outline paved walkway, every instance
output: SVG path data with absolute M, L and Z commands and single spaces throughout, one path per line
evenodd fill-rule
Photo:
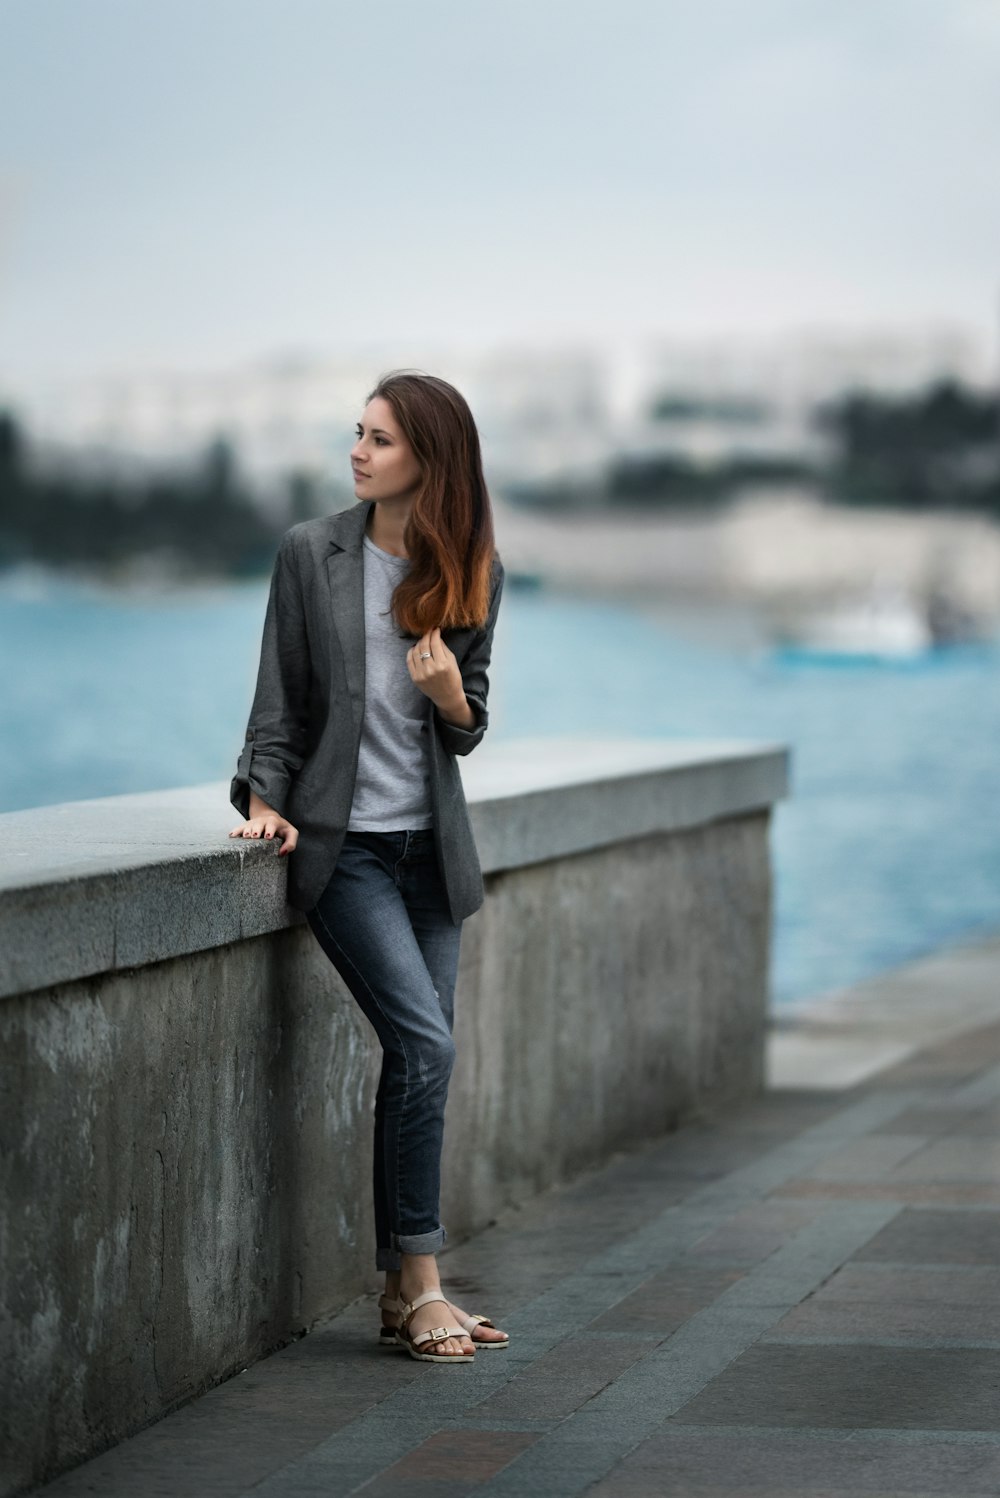
M 464 1494 L 629 1498 L 824 1495 L 995 1495 L 1000 1489 L 1000 938 L 954 950 L 831 998 L 803 1024 L 776 1029 L 772 1090 L 750 1105 L 699 1122 L 505 1215 L 496 1226 L 441 1257 L 444 1282 L 459 1301 L 492 1314 L 513 1336 L 508 1350 L 477 1354 L 473 1367 L 448 1370 L 377 1348 L 374 1295 L 114 1449 L 44 1487 L 50 1498 L 298 1497 L 363 1493 L 369 1498 L 458 1498 Z

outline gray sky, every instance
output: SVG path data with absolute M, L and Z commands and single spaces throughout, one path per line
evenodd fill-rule
M 992 340 L 1000 291 L 1000 3 L 992 0 L 385 0 L 0 0 L 0 380 L 10 385 L 39 376 L 167 365 L 211 367 L 268 352 L 335 352 L 380 340 L 488 342 L 780 328 L 959 321 Z

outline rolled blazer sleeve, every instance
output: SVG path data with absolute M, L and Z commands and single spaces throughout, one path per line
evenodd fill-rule
M 310 664 L 306 625 L 291 533 L 287 531 L 280 541 L 273 568 L 263 630 L 257 681 L 243 747 L 231 785 L 231 803 L 248 819 L 251 790 L 283 817 L 291 780 L 304 760 Z
M 468 754 L 483 739 L 489 720 L 487 701 L 489 687 L 488 670 L 491 658 L 493 635 L 499 608 L 505 575 L 502 563 L 496 558 L 494 564 L 494 588 L 486 621 L 482 629 L 476 632 L 460 664 L 464 691 L 477 719 L 473 727 L 467 729 L 446 721 L 435 708 L 435 715 L 442 744 L 448 752 L 458 755 Z

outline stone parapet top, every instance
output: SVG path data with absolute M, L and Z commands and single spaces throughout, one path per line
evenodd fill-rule
M 267 933 L 304 919 L 284 899 L 285 874 L 275 844 L 227 837 L 241 819 L 229 801 L 229 781 L 86 800 L 0 814 L 5 856 L 0 872 L 0 997 L 156 961 Z M 460 763 L 484 874 L 763 809 L 788 793 L 789 749 L 783 744 L 741 740 L 544 738 L 489 742 Z

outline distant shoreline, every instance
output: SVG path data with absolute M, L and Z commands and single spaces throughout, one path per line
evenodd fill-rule
M 1000 624 L 1000 522 L 975 512 L 906 512 L 829 504 L 811 493 L 782 490 L 749 494 L 712 512 L 627 510 L 531 511 L 494 496 L 497 547 L 514 588 L 538 588 L 655 608 L 717 609 L 735 616 L 805 609 L 859 596 L 875 584 L 896 584 L 919 605 L 936 591 L 989 625 Z M 268 565 L 253 574 L 203 570 L 173 547 L 116 560 L 113 566 L 61 565 L 29 558 L 0 567 L 0 592 L 5 597 L 45 599 L 56 586 L 116 597 L 186 593 L 210 594 L 214 589 L 267 581 Z
M 669 596 L 707 603 L 790 605 L 833 600 L 865 590 L 876 582 L 895 582 L 919 601 L 936 588 L 982 618 L 1000 621 L 1000 523 L 973 512 L 906 512 L 829 504 L 811 493 L 781 491 L 749 494 L 713 514 L 592 511 L 581 513 L 532 512 L 499 500 L 495 505 L 498 550 L 507 568 L 553 587 L 610 597 Z

